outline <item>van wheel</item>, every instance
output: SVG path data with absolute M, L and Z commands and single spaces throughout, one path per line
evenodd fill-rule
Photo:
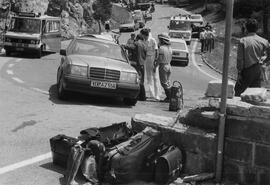
M 10 56 L 11 53 L 9 49 L 8 51 L 6 48 L 5 53 L 6 56 Z
M 136 97 L 135 99 L 131 98 L 124 98 L 123 101 L 125 104 L 125 105 L 132 106 L 136 105 L 137 101 Z
M 43 47 L 42 45 L 38 51 L 37 56 L 39 58 L 43 57 L 42 56 L 43 52 Z
M 68 92 L 64 89 L 63 85 L 64 81 L 62 73 L 57 84 L 57 95 L 60 100 L 64 100 L 68 99 Z

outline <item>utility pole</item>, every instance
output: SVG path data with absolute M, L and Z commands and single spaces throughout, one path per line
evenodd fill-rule
M 219 119 L 218 140 L 217 154 L 216 167 L 216 181 L 220 183 L 222 176 L 223 165 L 224 145 L 225 126 L 226 116 L 226 106 L 227 96 L 228 76 L 228 70 L 230 53 L 231 43 L 231 37 L 232 31 L 231 26 L 232 28 L 233 14 L 233 4 L 234 0 L 226 0 L 226 19 L 225 40 L 224 54 L 223 63 L 222 84 L 221 101 L 220 108 Z

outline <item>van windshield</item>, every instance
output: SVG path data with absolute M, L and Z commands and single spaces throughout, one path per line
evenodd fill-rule
M 32 33 L 40 33 L 41 22 L 42 21 L 38 19 L 24 18 L 13 17 L 11 21 L 10 30 L 11 31 L 15 32 Z
M 175 20 L 171 20 L 170 23 L 169 27 L 171 31 L 172 30 L 182 30 L 186 31 L 191 29 L 191 25 L 190 22 L 186 21 Z

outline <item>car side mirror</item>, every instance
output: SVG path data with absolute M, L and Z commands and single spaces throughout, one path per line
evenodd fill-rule
M 66 49 L 61 49 L 60 51 L 60 55 L 66 56 L 67 54 L 67 53 Z
M 168 29 L 170 29 L 170 26 L 167 26 Z

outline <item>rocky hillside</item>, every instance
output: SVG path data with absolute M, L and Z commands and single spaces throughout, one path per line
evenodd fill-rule
M 9 9 L 13 12 L 17 11 L 28 12 L 40 12 L 41 14 L 45 14 L 53 16 L 58 16 L 62 18 L 62 34 L 63 38 L 69 38 L 74 35 L 77 35 L 81 33 L 97 33 L 99 28 L 97 22 L 94 20 L 92 15 L 93 13 L 92 5 L 94 0 L 0 0 L 0 32 L 4 28 L 4 24 L 8 15 L 7 13 Z M 11 2 L 11 6 L 9 8 L 9 2 Z M 118 22 L 115 20 L 111 22 Z

